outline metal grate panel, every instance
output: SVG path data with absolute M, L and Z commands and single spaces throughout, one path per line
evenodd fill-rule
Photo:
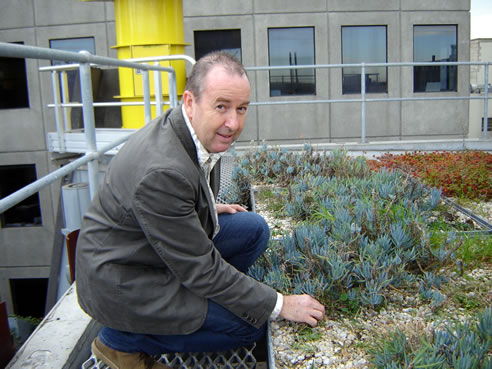
M 223 352 L 205 353 L 178 353 L 162 355 L 159 361 L 169 366 L 173 369 L 251 369 L 256 368 L 256 359 L 253 353 L 256 344 L 251 347 L 241 347 L 236 349 Z M 92 356 L 82 365 L 82 369 L 108 369 L 110 368 L 100 361 L 96 359 L 94 355 L 90 355 Z
M 234 157 L 226 154 L 221 158 L 220 179 L 219 193 L 218 193 L 216 202 L 221 203 L 226 203 L 225 196 L 227 193 L 228 188 L 232 185 L 232 174 L 234 166 Z

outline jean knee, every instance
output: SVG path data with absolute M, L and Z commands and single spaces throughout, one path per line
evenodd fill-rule
M 255 229 L 254 230 L 254 234 L 256 234 L 256 238 L 261 242 L 264 243 L 265 249 L 267 244 L 270 237 L 270 230 L 268 225 L 266 221 L 263 217 L 256 213 L 249 213 L 251 218 L 251 224 L 254 224 Z
M 259 328 L 255 328 L 251 326 L 250 329 L 247 330 L 241 333 L 238 337 L 238 338 L 242 343 L 242 345 L 248 345 L 258 341 L 266 334 L 267 329 L 267 323 L 266 323 Z

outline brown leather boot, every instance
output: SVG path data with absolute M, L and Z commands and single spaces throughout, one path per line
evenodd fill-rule
M 161 363 L 154 361 L 150 356 L 143 353 L 127 353 L 114 350 L 104 344 L 96 337 L 92 344 L 92 352 L 94 356 L 112 369 L 171 369 L 171 368 Z

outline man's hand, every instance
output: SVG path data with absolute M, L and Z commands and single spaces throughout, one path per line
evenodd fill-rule
M 239 212 L 244 212 L 248 211 L 241 206 L 237 204 L 216 204 L 217 212 L 218 214 L 227 213 L 233 214 Z
M 294 295 L 284 296 L 282 309 L 279 315 L 282 318 L 296 322 L 306 323 L 313 327 L 315 327 L 320 320 L 324 317 L 325 310 L 324 306 L 311 296 L 304 294 L 306 295 Z

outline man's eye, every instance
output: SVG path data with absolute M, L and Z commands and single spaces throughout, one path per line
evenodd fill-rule
M 239 113 L 246 113 L 247 109 L 247 107 L 239 107 L 238 109 Z
M 221 111 L 225 109 L 225 105 L 220 104 L 218 105 L 217 105 L 216 109 L 218 110 L 222 110 Z

